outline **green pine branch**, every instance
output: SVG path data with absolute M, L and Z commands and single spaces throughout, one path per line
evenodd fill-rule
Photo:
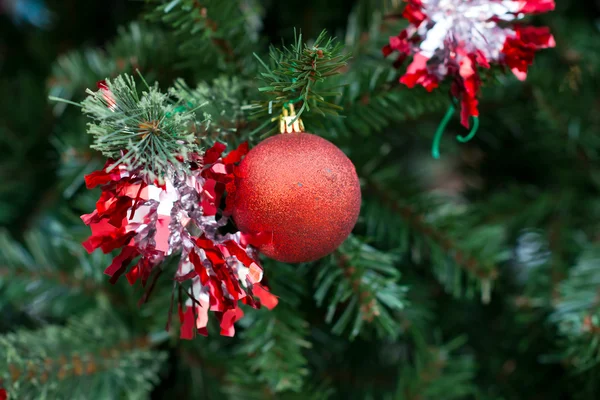
M 47 82 L 49 96 L 71 100 L 79 100 L 84 96 L 86 88 L 94 86 L 96 82 L 107 78 L 113 78 L 123 73 L 132 73 L 137 70 L 141 71 L 148 80 L 165 79 L 165 69 L 170 68 L 176 61 L 178 57 L 174 50 L 176 46 L 174 40 L 156 27 L 138 22 L 133 22 L 126 27 L 119 27 L 117 35 L 104 49 L 88 48 L 71 51 L 59 57 L 53 65 L 51 74 Z M 64 110 L 67 103 L 56 103 L 54 107 L 54 115 L 59 116 Z
M 392 60 L 384 58 L 381 50 L 389 41 L 389 37 L 397 34 L 404 26 L 403 22 L 391 21 L 383 16 L 391 10 L 394 2 L 386 0 L 363 0 L 358 2 L 349 17 L 344 43 L 345 47 L 353 56 L 343 74 L 331 79 L 331 84 L 341 86 L 341 93 L 335 98 L 335 103 L 344 109 L 344 118 L 308 118 L 304 121 L 306 125 L 314 126 L 333 138 L 343 137 L 347 139 L 357 135 L 367 137 L 380 132 L 392 124 L 417 119 L 429 114 L 440 113 L 449 106 L 448 95 L 441 90 L 429 94 L 420 89 L 409 89 L 398 82 L 400 71 L 392 66 Z
M 56 318 L 66 318 L 74 312 L 94 308 L 101 298 L 118 302 L 115 292 L 110 290 L 102 274 L 103 269 L 110 263 L 110 257 L 99 253 L 88 255 L 82 247 L 79 241 L 73 239 L 64 227 L 52 221 L 46 221 L 47 228 L 29 231 L 25 235 L 25 247 L 13 240 L 6 231 L 0 232 L 0 287 L 3 291 L 3 299 L 34 315 L 40 317 L 50 316 Z
M 85 118 L 77 118 L 72 124 L 73 129 L 68 132 L 63 132 L 51 139 L 52 145 L 61 156 L 57 171 L 57 181 L 54 188 L 56 194 L 52 193 L 53 198 L 82 200 L 77 195 L 85 184 L 83 177 L 95 171 L 102 169 L 105 164 L 106 160 L 103 156 L 90 148 L 91 141 L 89 135 L 80 134 L 86 130 L 85 122 Z M 80 207 L 79 210 L 89 210 L 89 207 Z
M 72 214 L 66 214 L 67 220 L 74 220 L 75 225 L 62 224 L 48 216 L 39 222 L 40 227 L 29 230 L 24 235 L 24 245 L 20 244 L 5 231 L 0 232 L 0 307 L 7 303 L 39 320 L 50 320 L 59 321 L 109 305 L 116 312 L 150 331 L 163 331 L 171 299 L 172 282 L 167 279 L 159 279 L 150 299 L 141 309 L 138 304 L 143 292 L 135 289 L 126 284 L 111 285 L 103 273 L 112 260 L 112 255 L 99 252 L 87 253 L 80 243 L 89 232 Z M 170 259 L 165 262 L 164 268 L 172 270 L 174 260 Z M 176 323 L 170 333 L 177 335 L 178 327 Z
M 104 156 L 118 160 L 118 164 L 125 163 L 133 170 L 140 170 L 152 179 L 157 178 L 161 179 L 173 170 L 172 166 L 177 166 L 187 159 L 188 154 L 198 152 L 199 145 L 195 135 L 196 125 L 194 110 L 189 110 L 185 105 L 174 101 L 166 94 L 160 92 L 157 84 L 139 94 L 134 78 L 130 75 L 124 74 L 113 80 L 106 79 L 106 87 L 94 92 L 88 89 L 88 96 L 82 103 L 82 111 L 94 122 L 88 123 L 88 133 L 94 137 L 94 143 L 91 147 L 101 152 Z
M 435 274 L 442 284 L 455 295 L 460 295 L 465 292 L 470 293 L 470 289 L 474 284 L 480 287 L 483 302 L 489 302 L 493 283 L 499 276 L 496 264 L 506 259 L 509 255 L 505 249 L 504 238 L 504 227 L 500 224 L 482 223 L 479 215 L 457 208 L 449 213 L 448 204 L 429 201 L 423 196 L 414 197 L 409 201 L 399 201 L 377 181 L 368 179 L 367 184 L 369 191 L 377 200 L 366 211 L 369 218 L 369 232 L 374 234 L 378 231 L 383 233 L 389 231 L 386 226 L 392 223 L 394 216 L 400 219 L 402 224 L 408 228 L 394 234 L 400 239 L 399 249 L 405 251 L 412 249 L 413 258 L 417 256 L 416 262 L 421 262 L 422 253 L 428 255 Z M 382 206 L 391 212 L 380 211 Z M 466 273 L 467 282 L 463 281 Z M 419 204 L 419 208 L 415 208 L 415 204 Z
M 578 18 L 556 18 L 549 15 L 547 21 L 556 37 L 570 38 L 568 40 L 558 41 L 555 51 L 542 54 L 536 61 L 536 65 L 526 82 L 532 92 L 539 129 L 546 134 L 549 130 L 556 131 L 555 140 L 567 145 L 567 150 L 576 157 L 575 161 L 587 169 L 594 166 L 600 146 L 600 141 L 596 133 L 600 127 L 600 120 L 594 107 L 581 107 L 580 104 L 593 104 L 597 98 L 597 94 L 600 89 L 600 44 L 593 38 L 597 37 L 598 31 L 596 27 Z M 556 97 L 556 101 L 548 101 L 550 91 L 557 91 L 560 95 Z M 548 74 L 550 68 L 555 72 Z
M 202 126 L 204 130 L 197 133 L 200 138 L 208 143 L 212 143 L 218 139 L 228 144 L 229 148 L 234 148 L 244 141 L 251 139 L 248 135 L 248 128 L 252 126 L 248 120 L 243 108 L 248 103 L 246 99 L 251 89 L 251 84 L 236 77 L 221 76 L 209 82 L 201 82 L 194 88 L 189 87 L 182 79 L 177 80 L 170 91 L 171 95 L 182 104 L 186 104 L 189 108 L 196 109 L 197 119 L 204 119 L 211 118 Z
M 474 398 L 478 391 L 474 381 L 477 365 L 473 356 L 463 350 L 466 343 L 466 337 L 459 337 L 447 343 L 436 345 L 429 345 L 419 333 L 415 333 L 415 356 L 411 365 L 401 367 L 397 391 L 394 400 L 460 400 L 468 398 Z
M 346 118 L 340 119 L 328 119 L 321 122 L 332 137 L 343 136 L 350 137 L 354 135 L 368 137 L 382 131 L 391 124 L 417 119 L 423 116 L 440 112 L 448 107 L 448 100 L 446 95 L 440 91 L 426 94 L 419 89 L 409 89 L 398 83 L 397 73 L 386 63 L 381 62 L 368 65 L 351 65 L 346 79 L 348 83 L 343 89 L 342 93 L 336 102 L 339 106 L 344 108 Z
M 582 371 L 600 365 L 600 247 L 596 246 L 588 249 L 584 252 L 577 263 L 571 270 L 567 279 L 560 284 L 558 298 L 554 305 L 554 311 L 550 317 L 551 321 L 556 324 L 562 339 L 564 350 L 563 358 L 576 369 Z
M 177 343 L 177 366 L 174 372 L 179 377 L 175 387 L 170 387 L 166 393 L 176 396 L 180 395 L 193 398 L 244 400 L 262 400 L 266 398 L 288 400 L 305 399 L 328 400 L 332 395 L 334 390 L 325 382 L 315 382 L 303 376 L 304 361 L 298 370 L 276 368 L 282 361 L 282 354 L 267 354 L 276 352 L 280 353 L 285 347 L 288 340 L 281 335 L 276 336 L 267 330 L 267 346 L 249 354 L 245 346 L 247 341 L 256 341 L 251 337 L 238 338 L 236 346 L 231 346 L 231 339 L 217 336 L 210 336 L 199 341 L 183 342 Z M 249 310 L 244 318 L 236 326 L 251 325 L 257 321 L 262 329 L 264 320 L 269 319 L 268 312 L 262 313 L 255 320 L 254 310 Z M 285 334 L 289 333 L 288 327 L 283 326 L 280 318 L 276 317 L 269 320 L 281 326 Z M 270 369 L 268 365 L 261 365 L 265 357 L 276 361 Z M 296 364 L 297 349 L 291 348 L 291 363 Z M 277 306 L 289 307 L 287 291 L 283 297 L 285 302 Z M 294 333 L 289 341 L 294 341 L 298 334 Z M 273 263 L 272 266 L 282 266 L 289 268 L 289 266 Z M 244 323 L 245 318 L 251 318 L 251 323 Z M 301 335 L 306 333 L 306 328 L 302 327 Z M 303 354 L 308 350 L 300 346 Z M 292 310 L 286 309 L 284 313 L 292 313 Z M 252 332 L 247 334 L 253 336 L 258 332 Z M 298 381 L 298 386 L 290 384 Z M 290 274 L 291 270 L 284 274 Z
M 259 74 L 262 85 L 259 89 L 268 99 L 255 102 L 250 109 L 254 118 L 265 119 L 280 115 L 283 107 L 295 105 L 298 118 L 305 112 L 312 112 L 321 116 L 336 117 L 342 107 L 326 99 L 339 95 L 338 91 L 331 87 L 324 87 L 324 82 L 341 73 L 351 55 L 344 53 L 342 44 L 328 36 L 324 30 L 317 38 L 312 45 L 304 44 L 302 34 L 297 35 L 294 44 L 290 46 L 284 46 L 280 49 L 272 46 L 269 53 L 270 62 L 266 63 L 255 54 L 264 71 Z
M 29 399 L 51 399 L 69 392 L 69 399 L 88 399 L 91 392 L 99 398 L 119 398 L 142 399 L 147 397 L 157 380 L 157 373 L 165 358 L 165 354 L 149 350 L 155 339 L 145 336 L 134 338 L 129 336 L 119 321 L 105 314 L 94 313 L 81 318 L 75 318 L 66 326 L 49 326 L 36 331 L 21 330 L 0 337 L 0 385 L 7 389 L 10 398 Z
M 252 319 L 252 325 L 239 335 L 243 343 L 238 349 L 249 359 L 245 367 L 229 375 L 228 380 L 233 389 L 237 390 L 240 383 L 244 379 L 239 375 L 251 373 L 254 379 L 265 384 L 269 391 L 273 393 L 289 391 L 298 391 L 302 390 L 305 378 L 308 374 L 307 363 L 302 351 L 310 347 L 310 343 L 306 338 L 308 334 L 308 324 L 299 316 L 294 308 L 281 304 L 275 309 L 270 311 L 265 309 L 256 312 Z
M 272 310 L 263 309 L 249 311 L 244 319 L 239 324 L 246 327 L 240 334 L 241 343 L 237 350 L 237 354 L 244 355 L 247 359 L 243 368 L 238 369 L 228 376 L 232 390 L 238 391 L 250 372 L 255 384 L 257 380 L 265 384 L 271 393 L 288 392 L 300 392 L 303 388 L 305 378 L 308 373 L 307 364 L 304 351 L 312 345 L 307 339 L 309 332 L 309 326 L 297 309 L 307 287 L 303 278 L 303 274 L 297 267 L 285 264 L 272 262 L 264 267 L 269 271 L 269 283 L 271 290 L 279 296 L 279 304 Z
M 210 65 L 213 70 L 243 73 L 248 70 L 250 64 L 243 60 L 251 55 L 258 39 L 257 31 L 261 26 L 256 24 L 256 15 L 260 14 L 261 7 L 253 2 L 243 7 L 240 1 L 202 0 L 146 0 L 154 9 L 146 15 L 150 20 L 162 22 L 171 28 L 179 44 L 178 48 L 181 55 L 185 55 L 187 65 L 197 67 L 198 62 Z
M 398 285 L 400 275 L 395 265 L 397 260 L 394 255 L 378 251 L 372 247 L 363 243 L 352 235 L 327 261 L 322 263 L 315 281 L 316 292 L 314 296 L 319 307 L 327 304 L 326 323 L 333 323 L 332 332 L 339 336 L 350 328 L 349 337 L 354 340 L 367 326 L 373 326 L 379 336 L 396 337 L 400 331 L 400 321 L 397 313 L 405 307 L 404 301 L 406 288 Z

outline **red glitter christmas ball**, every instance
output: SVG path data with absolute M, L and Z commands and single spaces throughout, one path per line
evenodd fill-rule
M 314 261 L 334 251 L 348 237 L 356 222 L 360 211 L 361 197 L 359 181 L 353 164 L 339 148 L 321 137 L 307 133 L 284 133 L 268 138 L 250 151 L 240 165 L 236 180 L 236 190 L 233 217 L 241 232 L 266 235 L 265 244 L 259 246 L 259 250 L 273 259 L 292 263 Z

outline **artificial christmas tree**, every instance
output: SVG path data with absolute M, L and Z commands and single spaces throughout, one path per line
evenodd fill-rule
M 0 372 L 0 398 L 17 399 L 199 399 L 597 399 L 600 257 L 598 252 L 600 120 L 598 111 L 599 31 L 597 6 L 577 1 L 525 0 L 362 0 L 344 1 L 168 0 L 83 2 L 46 0 L 44 22 L 13 13 L 32 3 L 13 0 L 0 17 L 0 140 L 2 144 L 0 204 Z M 442 132 L 454 133 L 459 146 Z M 459 107 L 463 118 L 452 118 Z

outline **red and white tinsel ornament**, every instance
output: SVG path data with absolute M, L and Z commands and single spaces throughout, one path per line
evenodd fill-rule
M 400 53 L 396 66 L 409 56 L 414 56 L 400 82 L 412 89 L 417 84 L 432 92 L 446 76 L 452 78 L 452 95 L 461 101 L 461 121 L 464 126 L 469 127 L 469 117 L 479 115 L 477 97 L 481 83 L 477 67 L 490 68 L 491 63 L 506 66 L 521 80 L 525 79 L 528 66 L 532 64 L 535 52 L 540 49 L 554 47 L 555 41 L 548 28 L 515 25 L 510 23 L 523 18 L 527 14 L 541 13 L 553 10 L 555 6 L 554 0 L 408 0 L 402 16 L 409 21 L 409 26 L 397 36 L 390 38 L 390 43 L 382 50 L 386 56 L 396 51 Z
M 222 335 L 233 336 L 235 332 L 233 323 L 243 316 L 238 301 L 256 308 L 263 305 L 270 309 L 276 306 L 278 300 L 261 282 L 263 274 L 256 252 L 249 244 L 256 239 L 239 233 L 222 235 L 218 229 L 227 223 L 230 212 L 228 208 L 218 218 L 218 208 L 225 191 L 233 191 L 235 164 L 249 151 L 246 143 L 222 158 L 225 145 L 218 143 L 201 156 L 193 153 L 188 161 L 189 170 L 179 171 L 174 168 L 165 175 L 163 184 L 148 181 L 140 171 L 130 170 L 126 164 L 109 160 L 103 169 L 87 175 L 85 179 L 87 188 L 102 187 L 102 193 L 93 213 L 82 216 L 82 220 L 91 227 L 92 235 L 83 245 L 90 252 L 99 248 L 105 253 L 122 249 L 105 271 L 113 284 L 124 273 L 131 285 L 140 280 L 147 288 L 146 297 L 161 269 L 160 264 L 169 256 L 179 253 L 179 265 L 174 278 L 177 283 L 189 282 L 185 289 L 186 299 L 178 307 L 181 324 L 181 338 L 191 339 L 196 332 L 207 336 L 208 310 L 213 311 L 219 320 Z M 137 262 L 133 267 L 129 266 L 136 258 Z

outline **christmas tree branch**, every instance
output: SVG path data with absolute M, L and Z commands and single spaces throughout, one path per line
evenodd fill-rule
M 0 359 L 0 378 L 12 398 L 37 398 L 45 396 L 52 398 L 57 394 L 69 392 L 72 398 L 79 398 L 86 393 L 100 393 L 111 398 L 118 398 L 122 396 L 139 396 L 150 391 L 157 377 L 158 368 L 165 359 L 164 354 L 149 350 L 151 345 L 156 339 L 144 335 L 135 339 L 127 339 L 127 334 L 119 321 L 104 314 L 93 313 L 80 319 L 74 319 L 65 327 L 49 326 L 38 331 L 22 331 L 0 336 L 0 343 L 5 352 Z
M 332 323 L 337 312 L 341 312 L 332 328 L 332 332 L 339 335 L 343 332 L 352 324 L 350 338 L 355 338 L 361 331 L 365 324 L 373 326 L 379 335 L 393 337 L 399 334 L 399 323 L 395 314 L 404 307 L 404 300 L 405 288 L 397 284 L 400 276 L 394 264 L 396 260 L 394 256 L 380 252 L 351 236 L 330 258 L 320 269 L 315 282 L 316 290 L 314 296 L 319 306 L 323 305 L 327 298 L 328 304 L 326 323 Z
M 80 279 L 73 277 L 69 272 L 58 270 L 54 270 L 48 267 L 36 266 L 30 269 L 22 267 L 12 267 L 0 265 L 0 278 L 23 279 L 30 283 L 42 281 L 46 282 L 50 281 L 66 287 L 71 291 L 77 292 L 81 292 L 91 297 L 95 297 L 100 293 L 104 295 L 116 303 L 117 298 L 116 294 L 109 291 L 98 282 L 95 282 L 89 279 Z
M 426 343 L 419 333 L 415 332 L 413 336 L 416 345 L 415 358 L 412 365 L 407 368 L 403 367 L 400 368 L 399 384 L 397 390 L 397 399 L 418 400 L 423 398 L 432 399 L 443 398 L 449 400 L 458 400 L 473 396 L 478 392 L 474 384 L 476 365 L 474 358 L 467 354 L 460 354 L 459 352 L 466 342 L 466 337 L 460 337 L 444 344 L 433 346 Z
M 211 119 L 201 126 L 202 130 L 197 135 L 211 145 L 215 140 L 219 139 L 234 148 L 243 142 L 253 139 L 248 134 L 248 129 L 257 124 L 248 120 L 243 108 L 248 103 L 246 99 L 250 91 L 254 89 L 249 83 L 238 78 L 220 77 L 208 82 L 200 82 L 195 88 L 191 88 L 181 79 L 176 81 L 170 92 L 181 104 L 185 104 L 188 108 L 196 110 L 197 120 L 206 119 L 208 115 Z
M 147 176 L 150 180 L 163 178 L 171 171 L 186 161 L 189 155 L 200 151 L 200 147 L 194 133 L 193 126 L 198 124 L 195 120 L 195 113 L 184 105 L 174 101 L 166 94 L 161 93 L 157 85 L 150 87 L 139 96 L 134 77 L 124 74 L 113 80 L 109 80 L 95 92 L 88 89 L 88 97 L 81 103 L 83 112 L 94 121 L 88 124 L 88 133 L 94 137 L 94 144 L 89 146 L 99 151 L 108 158 L 118 160 L 111 168 L 124 163 L 139 176 Z
M 196 17 L 196 22 L 202 23 L 213 33 L 217 32 L 218 28 L 218 23 L 208 17 L 207 8 L 198 0 L 194 0 L 193 4 L 193 8 L 199 12 L 200 17 Z M 212 41 L 218 49 L 220 49 L 225 57 L 226 61 L 231 62 L 235 62 L 239 66 L 239 59 L 235 59 L 235 55 L 233 49 L 233 47 L 229 41 L 223 38 L 219 38 L 214 36 L 210 36 Z
M 110 262 L 110 258 L 102 254 L 88 256 L 78 240 L 70 237 L 68 231 L 61 225 L 51 220 L 46 222 L 46 228 L 29 231 L 25 236 L 26 246 L 22 246 L 11 238 L 7 232 L 0 232 L 0 286 L 4 288 L 7 300 L 26 309 L 29 313 L 57 317 L 68 317 L 73 310 L 93 306 L 98 298 L 98 294 L 104 295 L 120 304 L 122 299 L 103 286 L 102 269 Z
M 252 53 L 257 37 L 256 27 L 245 21 L 249 17 L 244 13 L 238 1 L 223 2 L 218 0 L 146 0 L 155 5 L 153 11 L 147 15 L 152 20 L 163 22 L 172 28 L 180 44 L 179 48 L 181 53 L 186 55 L 188 59 L 199 59 L 214 68 L 242 74 L 248 69 L 248 64 L 243 59 Z
M 391 71 L 388 65 L 382 63 L 373 65 L 359 66 L 352 65 L 347 74 L 348 85 L 344 87 L 342 94 L 336 102 L 345 109 L 346 118 L 339 120 L 330 119 L 322 122 L 334 137 L 341 134 L 349 137 L 355 135 L 367 136 L 380 131 L 394 122 L 399 122 L 416 119 L 424 115 L 437 112 L 448 107 L 448 98 L 440 92 L 429 93 L 425 96 L 399 85 L 396 73 Z
M 449 99 L 440 91 L 426 94 L 422 91 L 409 89 L 398 82 L 398 72 L 392 67 L 391 62 L 383 57 L 380 49 L 389 42 L 389 37 L 396 34 L 401 29 L 399 24 L 391 24 L 382 17 L 382 10 L 388 9 L 390 5 L 385 1 L 362 1 L 357 4 L 350 15 L 348 23 L 348 29 L 344 38 L 344 44 L 348 52 L 353 55 L 342 75 L 330 79 L 330 84 L 341 88 L 341 93 L 333 102 L 344 109 L 345 118 L 325 118 L 309 115 L 305 121 L 305 125 L 324 127 L 330 137 L 335 138 L 342 136 L 351 137 L 355 135 L 366 137 L 380 131 L 392 123 L 416 119 L 429 113 L 438 112 L 447 108 Z
M 131 73 L 140 70 L 150 82 L 160 77 L 164 80 L 168 80 L 168 74 L 164 69 L 172 66 L 178 58 L 174 51 L 176 45 L 174 40 L 156 28 L 148 26 L 144 23 L 134 22 L 126 27 L 119 28 L 116 38 L 106 46 L 106 50 L 86 48 L 69 52 L 59 57 L 52 67 L 52 72 L 47 82 L 50 96 L 71 100 L 79 100 L 84 96 L 86 88 L 95 86 L 96 82 L 125 73 Z M 54 107 L 54 115 L 60 115 L 66 109 L 66 103 L 56 103 Z
M 308 324 L 298 316 L 296 310 L 280 303 L 276 309 L 270 311 L 262 310 L 255 312 L 253 324 L 240 335 L 244 342 L 240 347 L 239 351 L 245 353 L 248 358 L 247 364 L 250 371 L 274 393 L 288 391 L 297 391 L 301 390 L 305 377 L 308 373 L 305 356 L 302 354 L 303 350 L 310 347 L 310 342 L 304 339 L 308 334 Z M 236 382 L 240 379 L 235 372 L 227 377 L 229 382 Z
M 299 313 L 297 309 L 303 296 L 307 286 L 303 278 L 303 272 L 292 266 L 280 263 L 273 263 L 264 267 L 270 271 L 269 278 L 269 286 L 274 293 L 281 293 L 279 304 L 272 310 L 263 309 L 255 311 L 242 320 L 242 324 L 248 324 L 247 328 L 240 334 L 242 342 L 236 352 L 247 356 L 246 369 L 253 372 L 253 376 L 265 384 L 271 392 L 276 393 L 288 391 L 298 392 L 302 389 L 305 377 L 308 373 L 304 351 L 312 346 L 305 338 L 309 335 L 309 326 Z M 246 373 L 238 369 L 228 376 L 228 381 L 243 383 Z
M 394 344 L 378 342 L 379 346 L 373 346 L 370 353 L 361 352 L 365 342 L 359 343 L 354 351 L 361 351 L 359 361 L 355 365 L 336 363 L 329 364 L 329 368 L 321 370 L 319 375 L 334 386 L 341 389 L 340 398 L 352 397 L 347 395 L 359 391 L 367 397 L 383 392 L 390 393 L 390 399 L 406 400 L 411 399 L 452 399 L 457 400 L 470 398 L 477 393 L 476 380 L 477 365 L 469 349 L 465 335 L 444 343 L 439 333 L 429 325 L 408 328 L 402 340 Z M 330 346 L 321 349 L 324 358 L 336 360 L 343 356 L 335 351 L 335 346 Z M 346 346 L 339 349 L 340 352 L 352 352 L 351 347 Z
M 486 262 L 482 262 L 476 258 L 460 249 L 456 242 L 441 231 L 426 222 L 424 217 L 409 207 L 401 205 L 384 190 L 380 185 L 373 181 L 369 180 L 368 185 L 369 189 L 381 199 L 385 205 L 397 213 L 410 223 L 414 230 L 425 236 L 430 238 L 445 252 L 453 259 L 455 263 L 463 268 L 471 274 L 483 280 L 494 281 L 498 276 L 498 272 L 496 268 Z
M 362 283 L 363 275 L 358 275 L 355 267 L 351 265 L 352 261 L 350 257 L 336 250 L 335 254 L 338 259 L 338 265 L 342 270 L 345 277 L 349 282 L 355 297 L 358 298 L 360 303 L 359 308 L 361 313 L 363 314 L 362 319 L 368 323 L 372 322 L 374 318 L 378 317 L 380 314 L 373 292 L 368 291 L 368 287 Z
M 596 246 L 587 248 L 575 266 L 571 270 L 568 277 L 559 285 L 560 297 L 556 300 L 550 320 L 556 324 L 562 337 L 564 350 L 563 358 L 567 359 L 578 371 L 587 370 L 600 364 L 600 303 L 600 248 Z
M 108 347 L 99 349 L 94 353 L 80 354 L 64 354 L 56 355 L 52 358 L 45 358 L 42 364 L 27 362 L 26 366 L 15 363 L 8 363 L 8 369 L 12 383 L 24 381 L 31 383 L 35 383 L 46 384 L 49 379 L 56 379 L 60 381 L 77 377 L 89 377 L 103 372 L 115 366 L 123 356 L 125 352 L 149 349 L 151 346 L 151 339 L 147 336 L 142 336 L 132 340 L 126 340 Z
M 265 84 L 258 89 L 267 96 L 267 100 L 257 102 L 249 109 L 253 111 L 253 117 L 262 119 L 280 115 L 282 107 L 296 105 L 298 119 L 305 112 L 313 112 L 320 115 L 337 116 L 342 107 L 325 99 L 334 96 L 339 94 L 330 88 L 321 88 L 324 81 L 341 73 L 341 69 L 345 66 L 350 56 L 344 53 L 342 45 L 323 31 L 311 46 L 304 43 L 301 34 L 297 36 L 294 44 L 290 46 L 284 46 L 281 50 L 271 46 L 270 53 L 270 64 L 266 63 L 256 56 L 265 72 L 259 73 L 259 79 Z

